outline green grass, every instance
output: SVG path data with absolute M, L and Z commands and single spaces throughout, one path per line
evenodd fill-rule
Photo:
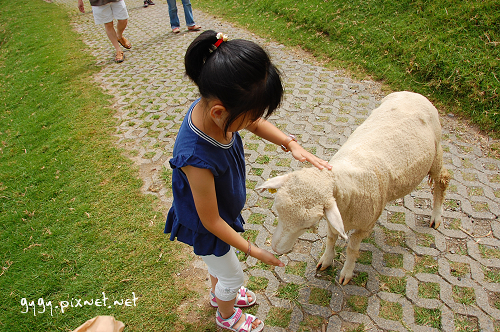
M 265 221 L 266 216 L 262 214 L 258 213 L 254 213 L 250 215 L 247 222 L 249 223 L 262 225 Z
M 348 307 L 354 311 L 360 313 L 365 314 L 368 306 L 368 300 L 366 297 L 354 295 L 350 297 L 349 297 L 347 301 L 347 303 Z
M 455 331 L 458 332 L 477 332 L 481 331 L 479 327 L 479 323 L 477 318 L 475 317 L 468 316 L 459 314 L 455 314 L 454 316 L 455 326 Z
M 434 298 L 436 299 L 439 298 L 440 291 L 440 287 L 438 283 L 425 282 L 418 285 L 418 295 L 419 297 L 431 299 Z
M 358 327 L 351 329 L 346 330 L 346 332 L 365 332 L 366 330 L 366 329 L 364 325 L 365 324 L 361 324 L 359 325 L 358 326 Z
M 381 284 L 380 286 L 381 290 L 393 293 L 404 295 L 406 291 L 406 278 L 402 278 L 390 276 L 380 275 L 379 277 Z
M 305 315 L 304 319 L 300 322 L 300 326 L 298 330 L 298 332 L 306 332 L 319 331 L 325 324 L 325 320 L 324 318 L 319 316 Z
M 420 256 L 415 256 L 415 265 L 413 273 L 415 274 L 418 273 L 425 273 L 436 274 L 438 271 L 438 265 L 436 259 L 434 259 L 434 257 L 427 255 L 424 255 Z
M 330 291 L 323 289 L 312 287 L 311 292 L 309 299 L 309 303 L 322 306 L 327 307 L 329 306 L 332 295 Z
M 403 212 L 389 212 L 388 215 L 388 221 L 392 223 L 403 224 L 405 224 L 405 213 Z
M 469 264 L 456 262 L 450 262 L 450 272 L 452 276 L 457 277 L 463 277 L 471 273 L 470 266 Z
M 289 300 L 292 303 L 296 305 L 301 305 L 298 301 L 300 289 L 304 287 L 303 285 L 300 285 L 292 283 L 287 283 L 286 285 L 280 286 L 276 293 L 277 297 Z
M 129 331 L 205 331 L 206 326 L 213 327 L 212 310 L 197 315 L 210 315 L 199 322 L 181 323 L 178 307 L 198 298 L 179 276 L 189 259 L 184 246 L 168 240 L 163 231 L 163 216 L 157 199 L 140 194 L 141 181 L 137 177 L 137 171 L 115 146 L 111 133 L 116 129 L 110 96 L 103 94 L 91 79 L 99 69 L 70 25 L 66 9 L 43 1 L 22 0 L 13 2 L 2 2 L 0 17 L 0 264 L 0 331 L 70 331 L 97 315 L 112 315 L 125 323 Z M 69 305 L 63 314 L 60 304 Z M 107 306 L 99 306 L 105 297 Z M 122 305 L 114 304 L 115 300 L 124 301 Z M 86 301 L 94 303 L 81 306 Z
M 286 265 L 285 269 L 285 273 L 299 275 L 297 276 L 305 277 L 305 272 L 307 267 L 307 263 L 305 262 L 299 262 L 291 261 Z
M 414 307 L 415 323 L 419 325 L 429 326 L 439 330 L 442 326 L 441 325 L 441 311 L 438 309 L 430 309 L 419 307 Z
M 371 265 L 372 263 L 372 252 L 370 251 L 360 251 L 359 257 L 357 259 L 357 263 L 363 264 L 366 265 Z
M 491 267 L 482 267 L 485 277 L 486 282 L 500 283 L 500 269 Z
M 350 282 L 355 285 L 361 287 L 365 287 L 368 281 L 369 276 L 368 273 L 364 272 L 357 273 L 359 274 L 354 275 Z
M 379 1 L 371 0 L 335 1 L 313 0 L 301 1 L 281 0 L 198 0 L 197 7 L 236 22 L 260 35 L 269 37 L 291 46 L 299 46 L 328 61 L 332 66 L 346 68 L 352 72 L 370 76 L 385 83 L 394 90 L 411 90 L 428 96 L 448 112 L 466 115 L 485 130 L 498 132 L 500 128 L 500 99 L 498 94 L 500 86 L 500 3 L 495 0 L 476 1 L 472 0 L 457 1 L 447 0 L 426 1 L 422 0 Z
M 251 276 L 249 277 L 249 281 L 246 286 L 254 291 L 258 291 L 265 290 L 268 284 L 269 280 L 263 277 L 259 277 Z
M 280 327 L 284 328 L 288 326 L 290 322 L 291 318 L 292 310 L 274 307 L 272 307 L 269 312 L 265 321 L 265 325 Z
M 453 298 L 455 302 L 468 305 L 472 305 L 476 303 L 474 289 L 469 287 L 462 287 L 454 285 L 452 288 L 453 292 Z
M 385 319 L 400 321 L 402 318 L 403 313 L 402 306 L 402 305 L 398 303 L 381 300 L 380 303 L 380 307 L 379 316 Z
M 384 256 L 384 262 L 386 267 L 393 268 L 403 268 L 403 255 L 400 254 L 384 253 L 383 258 Z
M 406 238 L 405 232 L 401 231 L 397 231 L 384 228 L 383 230 L 385 237 L 385 243 L 391 246 L 399 247 L 399 246 L 403 247 L 407 247 L 405 241 L 405 236 Z
M 500 251 L 499 249 L 488 246 L 481 244 L 479 244 L 479 252 L 480 250 L 481 257 L 486 258 L 496 258 L 496 259 L 500 258 Z

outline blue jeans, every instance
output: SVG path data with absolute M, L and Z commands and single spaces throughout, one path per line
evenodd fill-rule
M 169 11 L 170 21 L 171 27 L 172 29 L 181 27 L 180 26 L 180 24 L 178 16 L 178 12 L 176 2 L 176 0 L 167 0 Z M 186 24 L 188 27 L 193 26 L 195 25 L 190 0 L 182 0 L 183 7 L 185 16 Z

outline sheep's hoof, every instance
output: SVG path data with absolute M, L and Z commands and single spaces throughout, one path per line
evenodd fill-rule
M 440 220 L 436 218 L 436 219 L 431 218 L 430 225 L 431 228 L 438 229 L 438 226 L 439 228 L 441 222 Z
M 339 283 L 343 285 L 347 285 L 352 278 L 353 276 L 353 269 L 346 268 L 345 266 L 344 266 L 340 273 L 339 278 Z
M 319 260 L 317 265 L 316 268 L 322 271 L 327 269 L 327 268 L 333 264 L 333 262 L 334 252 L 333 255 L 328 254 L 325 252 Z
M 325 266 L 321 263 L 319 263 L 316 267 L 317 270 L 323 271 L 327 269 L 328 267 L 329 266 Z
M 346 285 L 348 284 L 351 279 L 352 278 L 347 278 L 346 276 L 342 276 L 342 274 L 339 278 L 339 284 Z

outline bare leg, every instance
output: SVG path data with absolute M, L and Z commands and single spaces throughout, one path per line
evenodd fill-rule
M 106 32 L 106 33 L 108 37 L 115 49 L 117 53 L 120 52 L 121 52 L 120 44 L 118 42 L 117 32 L 115 30 L 113 21 L 109 22 L 104 24 Z
M 210 274 L 211 285 L 212 285 L 211 289 L 212 293 L 216 294 L 215 293 L 215 287 L 218 281 L 218 279 L 211 275 Z
M 346 285 L 352 278 L 356 260 L 359 255 L 359 250 L 361 241 L 369 234 L 367 231 L 356 230 L 350 237 L 347 247 L 347 255 L 346 260 L 342 269 L 340 273 L 339 279 L 339 283 Z
M 118 20 L 117 23 L 116 33 L 117 39 L 121 39 L 123 37 L 122 35 L 126 27 L 127 27 L 128 21 L 127 19 L 123 20 Z

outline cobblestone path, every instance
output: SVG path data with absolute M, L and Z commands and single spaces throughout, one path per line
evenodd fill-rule
M 256 288 L 259 298 L 256 314 L 266 322 L 266 331 L 500 331 L 500 161 L 486 156 L 484 147 L 488 142 L 448 116 L 443 116 L 443 141 L 445 165 L 452 175 L 444 209 L 444 221 L 438 230 L 429 228 L 432 195 L 425 181 L 409 195 L 388 205 L 382 214 L 370 238 L 362 243 L 360 256 L 355 269 L 355 278 L 346 286 L 340 286 L 334 279 L 344 260 L 341 253 L 334 267 L 318 273 L 314 267 L 324 247 L 327 226 L 322 220 L 317 231 L 301 236 L 292 253 L 281 257 L 288 266 L 281 268 L 267 268 L 251 258 L 243 262 L 250 286 Z M 132 42 L 133 49 L 125 51 L 126 61 L 118 65 L 113 62 L 114 53 L 102 27 L 95 26 L 91 12 L 75 15 L 74 25 L 102 67 L 102 71 L 95 77 L 98 84 L 115 96 L 116 116 L 121 120 L 116 132 L 118 143 L 139 167 L 144 183 L 143 192 L 157 195 L 167 208 L 172 200 L 168 186 L 162 178 L 171 155 L 176 134 L 188 107 L 197 96 L 196 88 L 184 77 L 183 56 L 188 45 L 198 34 L 184 30 L 178 36 L 170 33 L 166 2 L 144 9 L 140 0 L 127 0 L 130 18 L 125 36 Z M 285 132 L 295 134 L 304 147 L 326 160 L 330 159 L 353 131 L 378 104 L 383 95 L 378 83 L 367 81 L 356 82 L 342 74 L 314 64 L 296 52 L 194 9 L 195 20 L 204 28 L 224 32 L 232 39 L 243 38 L 255 41 L 264 46 L 285 75 L 286 97 L 280 110 L 270 120 Z M 243 213 L 249 232 L 258 246 L 270 249 L 270 238 L 275 227 L 276 213 L 272 208 L 273 195 L 267 192 L 259 195 L 253 188 L 268 178 L 304 167 L 288 154 L 247 132 L 243 132 L 246 153 L 248 182 L 248 201 Z M 54 0 L 76 10 L 76 0 Z M 182 21 L 182 7 L 179 0 L 179 13 Z M 338 241 L 339 252 L 345 243 Z

